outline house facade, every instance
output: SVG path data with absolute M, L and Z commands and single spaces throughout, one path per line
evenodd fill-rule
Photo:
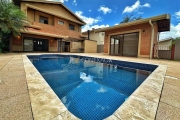
M 12 51 L 42 51 L 63 52 L 77 52 L 80 47 L 81 49 L 82 42 L 85 38 L 81 33 L 81 27 L 86 23 L 82 20 L 72 12 L 65 6 L 60 2 L 45 1 L 27 0 L 14 0 L 14 4 L 19 6 L 21 10 L 25 13 L 28 19 L 28 21 L 27 25 L 25 25 L 27 29 L 26 31 L 21 31 L 21 36 L 15 37 L 12 38 L 12 43 L 11 47 Z
M 145 19 L 138 20 L 113 26 L 95 30 L 96 33 L 101 32 L 105 32 L 104 45 L 104 54 L 115 55 L 120 56 L 124 56 L 143 57 L 152 58 L 155 56 L 156 52 L 155 47 L 157 44 L 158 35 L 159 32 L 168 31 L 170 30 L 170 15 L 168 14 L 165 14 L 161 15 Z
M 165 39 L 161 39 L 159 42 L 158 46 L 158 50 L 170 50 L 171 48 L 173 39 L 171 38 L 167 38 Z
M 89 38 L 87 39 L 90 39 L 96 41 L 97 41 L 97 51 L 95 52 L 99 53 L 103 53 L 104 51 L 104 39 L 105 33 L 104 32 L 100 32 L 96 33 L 95 30 L 96 29 L 93 29 L 85 32 L 83 32 L 81 33 Z

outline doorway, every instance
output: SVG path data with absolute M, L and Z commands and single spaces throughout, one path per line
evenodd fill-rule
M 138 50 L 139 36 L 139 32 L 135 32 L 137 33 L 120 34 L 116 35 L 112 35 L 110 38 L 110 55 L 128 56 L 132 56 L 137 57 L 138 55 Z
M 35 51 L 48 51 L 48 39 L 44 39 L 36 38 L 25 37 L 24 40 L 24 51 L 30 51 L 28 52 Z
M 24 51 L 33 51 L 33 40 L 31 39 L 26 38 L 25 40 L 24 38 Z
M 62 47 L 61 45 L 62 49 L 62 52 L 70 52 L 70 42 L 68 42 L 62 41 Z

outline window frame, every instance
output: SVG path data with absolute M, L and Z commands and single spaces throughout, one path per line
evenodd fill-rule
M 58 18 L 58 25 L 65 25 L 65 22 L 63 20 L 59 19 Z M 64 24 L 60 24 L 59 22 L 63 23 Z
M 69 23 L 69 30 L 71 30 L 75 31 L 75 25 Z
M 46 24 L 50 23 L 48 21 L 48 17 L 47 17 L 40 15 L 39 16 L 39 23 Z M 43 21 L 44 22 L 41 21 L 42 19 Z M 46 20 L 47 22 L 48 23 L 45 22 Z

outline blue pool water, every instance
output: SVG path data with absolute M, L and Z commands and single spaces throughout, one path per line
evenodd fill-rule
M 100 120 L 105 118 L 113 114 L 121 105 L 136 89 L 149 75 L 157 66 L 153 65 L 149 65 L 137 63 L 133 63 L 121 61 L 111 60 L 96 58 L 79 56 L 71 55 L 40 55 L 36 56 L 28 56 L 31 61 L 47 82 L 61 100 L 68 110 L 77 117 L 84 120 Z

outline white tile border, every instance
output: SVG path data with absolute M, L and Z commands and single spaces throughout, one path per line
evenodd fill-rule
M 165 75 L 167 67 L 163 65 L 159 65 L 146 80 L 142 83 L 124 103 L 116 110 L 114 114 L 108 117 L 107 119 L 139 119 L 146 119 L 153 120 L 155 117 L 161 93 Z M 28 86 L 31 102 L 33 114 L 35 120 L 37 119 L 50 120 L 50 119 L 57 120 L 61 118 L 63 119 L 66 118 L 70 118 L 74 120 L 79 119 L 69 112 L 67 109 L 51 88 L 38 71 L 27 57 L 26 55 L 22 55 L 23 57 L 24 67 L 25 69 Z M 84 55 L 76 54 L 69 54 L 72 55 L 84 56 L 88 57 L 101 58 L 97 56 L 82 54 Z M 102 58 L 109 59 L 117 60 L 121 61 L 125 61 L 126 60 L 115 59 L 104 56 Z M 145 94 L 141 91 L 143 91 L 143 87 L 144 85 L 147 89 L 146 88 L 147 95 L 143 96 Z M 137 63 L 148 64 L 147 63 L 132 61 L 127 61 L 129 62 L 133 62 Z M 136 103 L 132 104 L 134 100 L 138 102 L 137 107 Z M 41 55 L 39 54 L 27 54 L 30 55 Z M 134 104 L 137 108 L 132 109 Z M 159 88 L 158 92 L 155 90 Z M 64 55 L 70 55 L 68 54 L 61 54 Z M 151 96 L 154 95 L 155 99 Z M 153 64 L 156 65 L 158 64 Z

